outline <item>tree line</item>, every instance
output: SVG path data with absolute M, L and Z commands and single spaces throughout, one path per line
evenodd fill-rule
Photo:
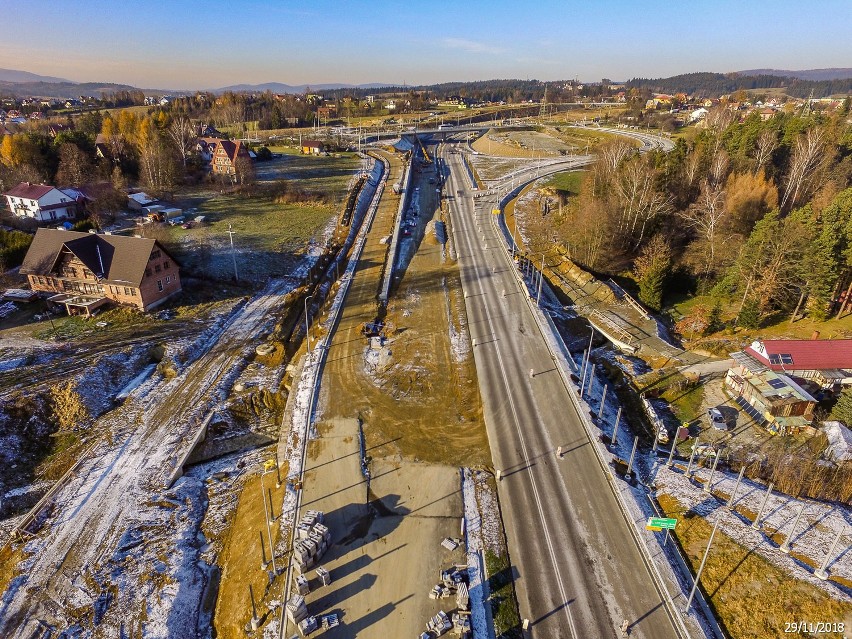
M 783 88 L 788 95 L 800 98 L 808 98 L 812 91 L 814 97 L 818 98 L 836 95 L 847 95 L 852 93 L 852 79 L 826 80 L 815 81 L 767 74 L 745 75 L 734 73 L 725 74 L 706 72 L 698 72 L 657 79 L 633 78 L 627 82 L 625 86 L 653 92 L 672 94 L 682 92 L 701 98 L 716 97 L 742 90 L 755 90 L 773 88 Z
M 713 298 L 734 307 L 738 325 L 756 325 L 779 313 L 806 314 L 818 320 L 848 310 L 852 296 L 852 162 L 852 130 L 847 109 L 830 115 L 781 113 L 766 121 L 755 112 L 741 122 L 729 111 L 719 107 L 708 114 L 705 127 L 691 143 L 679 138 L 673 151 L 639 154 L 629 142 L 616 138 L 600 148 L 597 160 L 587 173 L 578 194 L 547 222 L 551 240 L 569 257 L 591 271 L 611 276 L 629 274 L 638 286 L 640 298 L 651 308 L 662 309 L 667 295 L 712 294 Z

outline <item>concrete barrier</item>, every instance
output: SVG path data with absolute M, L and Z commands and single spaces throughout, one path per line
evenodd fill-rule
M 194 451 L 197 445 L 206 437 L 209 424 L 215 414 L 212 410 L 205 418 L 200 425 L 189 446 L 185 452 L 180 456 L 178 462 L 169 477 L 167 484 L 168 488 L 172 487 L 175 482 L 183 475 L 184 466 Z
M 402 178 L 400 182 L 401 188 L 401 194 L 400 201 L 394 225 L 394 228 L 386 259 L 382 285 L 379 297 L 381 303 L 386 304 L 389 297 L 389 290 L 392 283 L 401 232 L 401 227 L 406 208 L 410 200 L 411 179 L 412 175 L 411 166 L 410 162 L 404 169 Z

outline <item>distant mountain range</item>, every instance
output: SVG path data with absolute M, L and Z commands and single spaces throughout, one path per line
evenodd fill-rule
M 766 75 L 796 78 L 804 80 L 816 81 L 839 80 L 852 79 L 852 68 L 825 68 L 825 69 L 793 70 L 765 69 L 755 69 L 740 71 L 736 73 L 748 76 L 757 76 Z
M 0 68 L 0 82 L 21 83 L 43 82 L 46 83 L 72 83 L 72 81 L 66 79 L 48 76 L 44 76 L 24 71 L 5 69 Z
M 383 87 L 394 86 L 386 83 L 373 83 L 356 85 L 335 83 L 325 84 L 308 84 L 292 85 L 275 82 L 258 84 L 243 84 L 233 85 L 212 90 L 215 93 L 222 93 L 227 91 L 236 92 L 262 92 L 269 91 L 273 93 L 286 93 L 295 94 L 304 93 L 309 89 L 319 91 L 327 91 L 339 89 L 370 89 Z

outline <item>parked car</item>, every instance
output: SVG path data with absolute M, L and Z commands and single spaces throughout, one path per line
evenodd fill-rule
M 711 425 L 715 428 L 719 430 L 727 430 L 727 423 L 725 418 L 721 411 L 717 408 L 709 408 L 708 411 L 708 415 Z

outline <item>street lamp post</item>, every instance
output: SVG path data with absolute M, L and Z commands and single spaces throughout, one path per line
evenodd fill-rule
M 269 507 L 267 505 L 267 496 L 265 492 L 263 477 L 273 471 L 270 467 L 270 469 L 263 471 L 260 478 L 261 492 L 261 496 L 264 506 L 267 531 L 270 550 L 270 556 L 273 568 L 273 574 L 277 575 L 278 573 L 275 558 L 275 548 L 271 532 Z
M 310 329 L 309 323 L 308 308 L 307 302 L 313 297 L 313 294 L 306 296 L 304 301 L 305 317 L 305 323 L 307 346 L 307 352 L 310 353 L 311 349 L 309 329 Z

